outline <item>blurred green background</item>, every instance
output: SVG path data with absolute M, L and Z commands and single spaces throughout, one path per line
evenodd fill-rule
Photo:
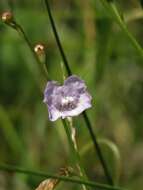
M 143 184 L 143 118 L 143 61 L 139 56 L 129 40 L 98 0 L 59 0 L 61 1 L 51 0 L 51 5 L 58 30 L 64 49 L 69 61 L 73 73 L 85 80 L 89 90 L 93 97 L 93 108 L 87 111 L 99 140 L 105 141 L 107 139 L 114 144 L 115 152 L 106 147 L 103 142 L 102 145 L 104 154 L 107 158 L 108 165 L 114 177 L 118 178 L 118 183 L 132 190 L 142 190 Z M 56 174 L 62 166 L 72 166 L 72 161 L 64 129 L 59 121 L 52 123 L 48 121 L 48 114 L 46 106 L 42 103 L 43 97 L 43 91 L 47 81 L 41 82 L 39 79 L 40 72 L 32 55 L 24 40 L 12 29 L 5 25 L 1 21 L 0 26 L 0 163 L 7 163 L 37 170 L 46 171 L 50 173 Z M 23 27 L 33 45 L 40 42 L 47 44 L 47 59 L 50 75 L 52 79 L 62 82 L 62 73 L 60 67 L 61 58 L 50 26 L 48 17 L 43 0 L 0 0 L 0 12 L 8 10 L 12 10 L 16 21 Z M 104 175 L 98 159 L 95 154 L 90 137 L 81 116 L 74 118 L 74 124 L 77 130 L 77 139 L 79 148 L 84 166 L 90 179 L 98 181 L 105 182 Z M 124 14 L 125 21 L 130 31 L 135 37 L 142 47 L 143 43 L 143 11 L 139 0 L 119 0 L 117 3 L 118 10 Z M 11 174 L 0 172 L 0 190 L 12 189 L 15 190 L 21 189 L 22 190 L 35 189 L 38 185 L 41 179 L 28 176 L 23 176 L 15 173 Z M 82 187 L 72 184 L 66 184 L 62 182 L 56 189 L 79 189 Z M 116 157 L 114 155 L 117 150 Z

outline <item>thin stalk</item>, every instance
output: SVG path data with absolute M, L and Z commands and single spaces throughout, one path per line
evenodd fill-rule
M 65 71 L 64 69 L 64 65 L 62 61 L 60 63 L 62 75 L 63 77 L 63 82 L 66 78 Z
M 111 151 L 114 159 L 113 158 L 114 164 L 114 171 L 112 168 L 112 173 L 115 175 L 113 176 L 115 184 L 117 185 L 118 183 L 121 172 L 121 164 L 120 153 L 118 148 L 115 143 L 114 143 L 111 141 L 107 139 L 102 138 L 104 139 L 99 139 L 98 142 L 100 145 L 101 146 L 103 146 L 107 148 L 109 152 L 110 151 Z M 93 146 L 91 142 L 90 142 L 84 146 L 80 152 L 80 155 L 84 156 L 84 155 L 88 153 Z
M 45 62 L 44 60 L 45 67 L 46 69 L 48 74 L 48 53 L 46 48 L 45 53 Z
M 78 152 L 76 140 L 75 135 L 76 135 L 75 132 L 73 125 L 72 118 L 68 118 L 67 120 L 69 124 L 69 126 L 67 125 L 66 120 L 62 120 L 63 125 L 67 136 L 68 140 L 71 150 L 71 152 L 74 154 L 71 154 L 73 159 L 74 159 L 75 164 L 76 164 L 81 176 L 82 177 L 86 179 L 87 179 L 87 177 L 83 167 L 81 163 L 81 159 L 79 154 Z M 63 62 L 61 62 L 61 68 L 63 79 L 64 81 L 65 79 L 65 75 L 64 71 Z M 82 185 L 83 189 L 84 190 L 86 190 L 86 186 Z
M 81 163 L 81 161 L 80 156 L 78 152 L 76 143 L 74 139 L 73 140 L 71 135 L 73 135 L 70 129 L 65 120 L 62 120 L 63 125 L 67 136 L 68 140 L 70 146 L 74 161 L 76 163 L 77 167 L 79 170 L 80 174 L 83 179 L 87 180 L 87 177 L 83 167 Z M 84 187 L 83 185 L 83 189 L 86 189 L 85 185 Z
M 84 120 L 86 124 L 90 134 L 92 140 L 94 144 L 94 146 L 95 148 L 101 163 L 105 173 L 107 179 L 109 183 L 109 184 L 113 185 L 113 182 L 112 177 L 111 177 L 109 172 L 108 169 L 106 162 L 104 159 L 101 149 L 99 145 L 95 134 L 92 128 L 91 124 L 87 115 L 86 112 L 83 112 Z
M 97 141 L 96 139 L 96 135 L 95 135 L 93 130 L 92 127 L 92 126 L 88 117 L 85 111 L 83 114 L 83 117 L 88 129 L 92 140 L 94 144 L 95 149 L 97 153 L 103 168 L 104 172 L 109 183 L 110 184 L 112 185 L 113 183 L 112 179 L 109 173 L 106 163 L 104 159 L 101 151 Z M 53 31 L 56 41 L 58 47 L 61 54 L 61 56 L 63 60 L 63 62 L 65 66 L 68 76 L 72 74 L 72 72 L 70 68 L 65 54 L 59 38 L 57 30 L 55 24 L 51 11 L 50 6 L 48 2 L 48 0 L 44 0 L 45 2 L 45 3 L 49 17 L 50 21 Z
M 36 53 L 35 52 L 33 47 L 30 41 L 26 35 L 23 29 L 20 25 L 17 24 L 16 26 L 17 28 L 17 32 L 18 30 L 19 34 L 23 36 L 23 38 L 29 47 L 33 55 L 33 57 L 34 57 L 41 72 L 46 79 L 50 79 L 48 77 L 48 74 L 44 68 L 43 70 L 43 66 L 42 68 L 41 63 Z
M 22 174 L 36 176 L 44 178 L 47 178 L 58 179 L 62 181 L 74 183 L 79 184 L 83 184 L 87 186 L 92 187 L 95 189 L 96 188 L 106 190 L 126 190 L 120 187 L 115 187 L 115 186 L 113 187 L 109 185 L 105 184 L 102 184 L 94 182 L 77 179 L 74 179 L 70 177 L 69 177 L 54 175 L 47 173 L 36 171 L 24 169 L 16 166 L 5 164 L 0 164 L 0 170 L 2 171 L 9 172 L 13 173 L 14 172 Z
M 104 1 L 106 0 L 101 0 L 102 3 L 104 7 L 108 10 L 110 14 L 114 15 L 115 19 L 115 20 L 120 27 L 121 29 L 126 35 L 129 39 L 132 44 L 137 51 L 141 58 L 143 59 L 143 49 L 132 34 L 129 31 L 121 16 L 120 15 L 119 11 L 117 10 L 116 6 L 112 1 L 107 3 L 107 2 Z
M 8 23 L 8 27 L 9 26 L 16 30 L 19 34 L 24 40 L 31 51 L 35 60 L 36 60 L 38 67 L 41 72 L 45 78 L 45 79 L 49 79 L 48 74 L 44 68 L 43 68 L 39 59 L 37 55 L 34 50 L 33 46 L 27 36 L 25 32 L 21 26 L 22 25 L 19 25 L 16 21 L 12 21 L 14 22 Z
M 51 10 L 49 5 L 48 0 L 45 0 L 45 2 L 48 14 L 50 20 L 54 35 L 56 39 L 57 45 L 61 54 L 62 58 L 66 68 L 68 75 L 71 75 L 72 73 L 70 68 L 65 54 L 61 43 L 59 38 L 58 33 L 56 29 L 55 23 L 52 15 Z
M 82 165 L 81 162 L 80 156 L 78 152 L 77 145 L 75 137 L 75 132 L 73 127 L 72 118 L 68 118 L 67 121 L 68 119 L 69 126 L 67 125 L 66 120 L 62 120 L 62 123 L 64 127 L 68 140 L 70 146 L 71 152 L 74 154 L 71 154 L 73 159 L 74 159 L 75 164 L 76 164 L 80 174 L 80 176 L 86 179 L 87 179 L 86 174 Z M 63 62 L 61 62 L 61 70 L 62 72 L 63 80 L 65 80 L 65 75 L 64 71 Z M 86 190 L 86 186 L 84 185 L 82 185 L 83 189 L 84 190 Z

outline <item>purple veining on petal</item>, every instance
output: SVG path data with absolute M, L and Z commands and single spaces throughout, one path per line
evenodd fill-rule
M 52 99 L 54 98 L 52 98 L 54 90 L 59 86 L 58 82 L 54 81 L 49 81 L 46 86 L 44 93 L 44 98 L 43 102 L 48 104 L 48 106 L 52 105 Z
M 79 99 L 78 101 L 79 101 L 75 109 L 72 109 L 71 111 L 65 110 L 67 111 L 62 112 L 62 118 L 76 116 L 80 114 L 85 110 L 91 107 L 91 101 L 92 97 L 88 94 L 90 93 L 85 92 L 87 93 L 82 94 Z
M 82 80 L 78 77 L 74 75 L 72 75 L 66 79 L 63 86 L 60 86 L 56 81 L 52 81 L 48 82 L 46 88 L 44 92 L 44 103 L 46 103 L 48 107 L 49 116 L 49 120 L 54 121 L 61 117 L 62 118 L 70 117 L 79 115 L 81 113 L 86 109 L 90 108 L 91 106 L 91 99 L 92 99 L 89 93 L 87 92 L 86 87 L 86 86 L 83 80 Z
M 69 77 L 65 80 L 64 84 L 65 86 L 69 86 L 73 88 L 77 91 L 79 92 L 77 93 L 84 93 L 86 89 L 86 86 L 83 80 L 82 80 L 78 77 L 75 75 L 73 75 Z
M 48 107 L 49 117 L 50 120 L 53 121 L 54 121 L 61 117 L 61 113 L 56 109 L 52 106 L 53 107 Z

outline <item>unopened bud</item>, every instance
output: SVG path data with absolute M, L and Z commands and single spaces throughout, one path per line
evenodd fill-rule
M 45 53 L 45 48 L 43 44 L 37 44 L 34 48 L 34 52 L 35 50 L 36 54 L 41 55 Z
M 6 23 L 11 23 L 13 20 L 13 16 L 12 12 L 8 11 L 7 11 L 3 13 L 1 17 L 2 21 Z

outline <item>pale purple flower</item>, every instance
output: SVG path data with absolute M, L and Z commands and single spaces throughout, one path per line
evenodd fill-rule
M 92 99 L 89 93 L 87 92 L 85 82 L 78 77 L 74 75 L 72 75 L 66 79 L 63 86 L 59 85 L 58 82 L 54 81 L 51 81 L 47 83 L 44 93 L 44 103 L 46 103 L 48 108 L 49 115 L 49 119 L 52 121 L 54 121 L 60 118 L 65 119 L 63 118 L 69 117 L 76 116 L 83 112 L 85 110 L 91 107 L 91 99 Z

